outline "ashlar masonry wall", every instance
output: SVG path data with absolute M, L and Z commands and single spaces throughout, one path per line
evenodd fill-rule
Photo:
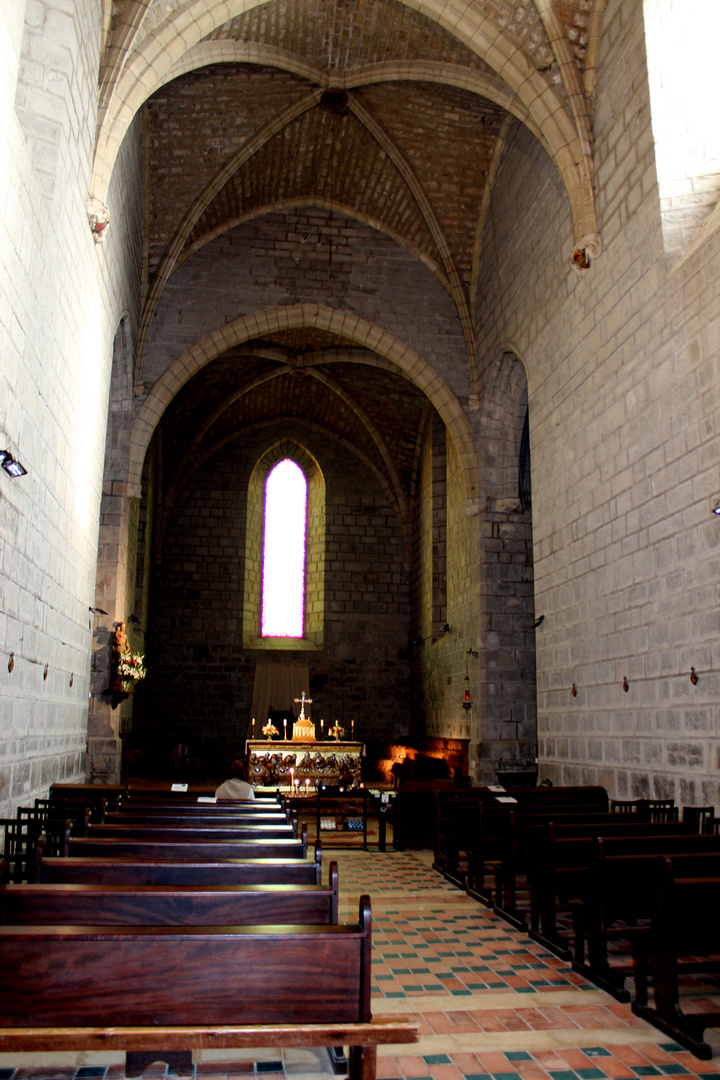
M 310 678 L 309 691 L 314 719 L 325 719 L 325 730 L 337 720 L 349 733 L 354 720 L 356 738 L 385 740 L 407 734 L 409 677 L 407 650 L 409 618 L 408 578 L 400 522 L 386 491 L 362 462 L 332 438 L 298 422 L 292 435 L 316 459 L 325 479 L 325 595 L 323 649 L 310 652 L 256 650 L 243 648 L 243 604 L 248 482 L 254 466 L 266 449 L 288 436 L 286 424 L 262 425 L 225 442 L 210 459 L 211 484 L 206 473 L 192 475 L 176 502 L 154 570 L 150 657 L 155 677 L 144 690 L 144 743 L 158 761 L 176 741 L 190 744 L 206 755 L 205 769 L 225 768 L 227 756 L 243 751 L 248 731 L 256 661 L 306 659 Z
M 720 521 L 710 513 L 720 485 L 717 419 L 720 414 L 720 237 L 718 233 L 676 272 L 663 253 L 659 199 L 655 173 L 641 5 L 631 0 L 610 0 L 605 15 L 594 119 L 598 214 L 604 252 L 582 276 L 569 266 L 572 237 L 567 202 L 544 153 L 518 126 L 511 134 L 494 192 L 507 341 L 495 310 L 483 309 L 485 368 L 500 345 L 522 356 L 528 374 L 533 486 L 535 612 L 545 618 L 537 633 L 540 772 L 564 783 L 602 783 L 617 797 L 669 796 L 684 804 L 720 804 L 718 747 L 720 634 L 718 596 Z M 479 296 L 493 293 L 494 268 L 488 256 Z
M 86 212 L 96 110 L 100 36 L 99 7 L 94 0 L 78 0 L 73 5 L 47 0 L 3 0 L 0 7 L 0 439 L 28 469 L 28 476 L 15 480 L 0 472 L 0 813 L 5 817 L 47 791 L 54 779 L 83 780 L 88 708 L 91 628 L 88 608 L 93 605 L 106 411 L 114 327 L 128 301 L 127 263 L 116 255 L 125 242 L 124 205 L 120 199 L 113 265 L 92 239 Z

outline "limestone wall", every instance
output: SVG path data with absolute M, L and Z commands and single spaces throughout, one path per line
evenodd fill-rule
M 13 480 L 0 471 L 0 815 L 12 814 L 17 804 L 28 805 L 56 779 L 84 779 L 90 667 L 90 606 L 94 606 L 97 535 L 113 325 L 128 302 L 128 268 L 121 256 L 126 205 L 121 198 L 114 250 L 105 251 L 93 242 L 86 211 L 94 135 L 99 56 L 99 11 L 95 0 L 80 0 L 72 6 L 52 0 L 25 3 L 8 0 L 0 5 L 0 440 L 28 468 L 28 476 Z
M 500 348 L 511 348 L 523 359 L 528 375 L 533 482 L 535 613 L 545 617 L 537 632 L 538 698 L 541 770 L 558 782 L 604 783 L 617 796 L 674 796 L 680 803 L 718 803 L 718 664 L 720 629 L 717 588 L 720 523 L 710 510 L 718 495 L 718 368 L 720 239 L 717 234 L 676 272 L 664 256 L 643 40 L 642 6 L 629 0 L 612 0 L 606 11 L 597 86 L 595 129 L 598 213 L 604 252 L 581 277 L 568 263 L 573 240 L 568 207 L 545 155 L 528 135 L 516 128 L 511 134 L 494 192 L 506 332 L 497 314 L 497 276 L 488 251 L 479 296 L 486 297 L 482 361 L 488 374 Z
M 194 474 L 176 501 L 154 571 L 151 655 L 154 676 L 142 693 L 146 727 L 165 748 L 178 740 L 217 749 L 221 759 L 242 750 L 249 726 L 255 662 L 295 659 L 295 652 L 243 648 L 243 605 L 248 481 L 260 453 L 287 434 L 286 426 L 268 425 L 230 440 L 214 454 L 202 473 Z M 297 655 L 308 661 L 310 674 L 309 694 L 313 698 L 312 717 L 325 720 L 325 729 L 337 720 L 349 732 L 354 720 L 356 738 L 385 739 L 408 732 L 408 689 L 407 630 L 409 619 L 408 578 L 399 520 L 388 496 L 364 464 L 333 439 L 299 423 L 293 434 L 317 460 L 325 480 L 325 609 L 322 649 Z

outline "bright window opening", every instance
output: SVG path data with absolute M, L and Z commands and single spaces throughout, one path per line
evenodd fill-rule
M 301 469 L 287 457 L 277 464 L 268 475 L 265 488 L 264 534 L 261 627 L 261 637 L 303 638 L 304 630 L 304 609 L 306 542 L 307 482 Z

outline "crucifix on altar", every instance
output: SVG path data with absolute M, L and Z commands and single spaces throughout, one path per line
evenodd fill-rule
M 310 719 L 305 716 L 305 704 L 312 705 L 312 699 L 308 698 L 303 689 L 299 698 L 293 698 L 294 703 L 302 705 L 299 716 L 293 727 L 292 741 L 315 741 L 315 730 L 314 725 Z

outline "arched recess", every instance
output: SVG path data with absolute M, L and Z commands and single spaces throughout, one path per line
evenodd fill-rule
M 140 486 L 144 458 L 152 434 L 163 413 L 176 393 L 198 370 L 230 348 L 255 338 L 285 330 L 309 326 L 333 332 L 368 348 L 396 365 L 428 397 L 441 417 L 456 446 L 465 481 L 465 499 L 474 503 L 478 493 L 477 463 L 470 425 L 459 401 L 442 377 L 413 350 L 383 328 L 343 311 L 312 304 L 301 304 L 269 310 L 243 317 L 214 331 L 179 357 L 156 382 L 133 425 L 128 463 L 128 484 Z
M 162 519 L 164 524 L 168 520 L 178 493 L 181 489 L 188 469 L 201 467 L 205 458 L 215 451 L 217 444 L 213 444 L 211 450 L 202 451 L 204 439 L 226 411 L 240 399 L 272 380 L 282 377 L 291 370 L 286 358 L 278 351 L 277 358 L 282 365 L 276 370 L 259 376 L 240 389 L 230 394 L 221 404 L 205 417 L 178 459 L 165 492 Z M 392 500 L 401 521 L 406 547 L 410 551 L 411 540 L 407 501 L 390 449 L 372 420 L 349 394 L 325 373 L 313 370 L 313 356 L 307 353 L 304 358 L 305 367 L 311 377 L 316 378 L 329 388 L 361 421 L 381 455 L 387 473 L 381 472 L 373 462 L 362 453 L 360 457 Z M 372 364 L 370 354 L 359 357 L 349 350 L 338 350 L 324 353 L 317 358 L 324 365 L 333 360 Z M 356 454 L 357 448 L 341 439 Z M 159 540 L 162 547 L 163 527 L 159 531 Z M 249 349 L 248 356 L 256 355 L 255 350 Z M 385 363 L 384 367 L 393 370 L 392 365 Z M 310 420 L 305 421 L 311 427 L 315 426 Z M 264 354 L 272 350 L 262 349 Z
M 318 461 L 295 439 L 285 439 L 266 450 L 255 465 L 248 484 L 243 619 L 243 648 L 270 651 L 284 650 L 301 651 L 322 649 L 324 621 L 325 549 L 325 480 Z M 265 482 L 272 468 L 284 458 L 289 458 L 300 467 L 307 481 L 307 504 L 304 639 L 260 637 Z
M 484 595 L 482 634 L 486 661 L 481 673 L 481 760 L 486 780 L 511 764 L 518 768 L 534 768 L 537 744 L 536 660 L 532 522 L 528 452 L 523 437 L 527 417 L 532 425 L 532 411 L 528 409 L 528 382 L 524 365 L 517 353 L 508 348 L 495 357 L 490 369 L 480 412 L 480 425 L 483 435 L 479 456 L 481 474 L 487 499 L 484 505 L 485 533 L 491 540 L 480 544 Z
M 592 178 L 592 160 L 585 127 L 563 104 L 552 84 L 539 72 L 531 68 L 512 37 L 471 0 L 449 0 L 438 10 L 437 0 L 401 0 L 454 36 L 493 68 L 527 111 L 543 137 L 568 193 L 574 224 L 575 242 L 581 244 L 587 238 L 596 237 L 597 225 Z M 171 14 L 142 42 L 135 54 L 127 52 L 119 59 L 107 100 L 101 109 L 90 193 L 105 202 L 116 153 L 135 114 L 146 100 L 163 84 L 169 72 L 202 38 L 232 17 L 258 5 L 262 0 L 228 0 L 219 7 L 216 0 L 193 0 Z

